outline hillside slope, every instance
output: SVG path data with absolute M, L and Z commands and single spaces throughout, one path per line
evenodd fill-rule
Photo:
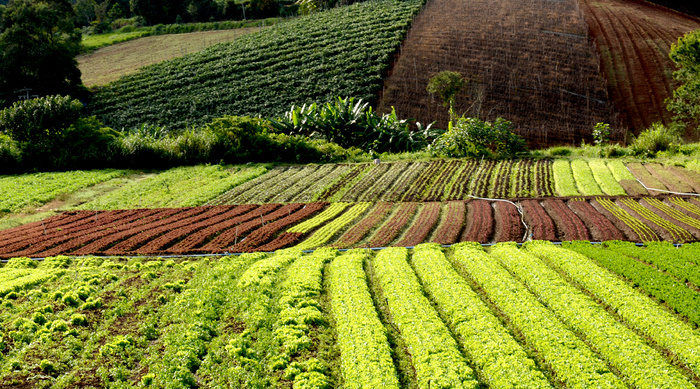
M 676 85 L 672 78 L 673 64 L 668 57 L 671 45 L 687 32 L 700 28 L 700 20 L 644 1 L 634 0 L 581 0 L 583 10 L 590 29 L 590 34 L 594 38 L 600 53 L 602 69 L 608 82 L 610 97 L 620 114 L 621 122 L 636 134 L 658 121 L 668 124 L 673 116 L 665 108 L 665 99 L 671 96 Z
M 390 64 L 391 55 L 397 50 L 413 17 L 420 10 L 421 2 L 413 0 L 407 1 L 383 0 L 356 4 L 301 18 L 241 37 L 232 42 L 211 47 L 200 52 L 148 67 L 136 74 L 121 79 L 111 84 L 96 95 L 90 107 L 93 113 L 110 126 L 116 128 L 133 128 L 147 123 L 179 129 L 208 122 L 214 118 L 226 115 L 275 116 L 287 111 L 292 106 L 316 101 L 325 102 L 340 96 L 354 96 L 373 101 L 381 85 L 383 75 Z
M 505 0 L 496 2 L 483 0 L 465 2 L 454 0 L 432 0 L 426 7 L 411 29 L 390 77 L 386 82 L 378 110 L 386 112 L 394 105 L 401 116 L 415 118 L 423 122 L 437 121 L 437 126 L 444 128 L 448 119 L 447 110 L 426 91 L 428 80 L 439 71 L 448 70 L 457 71 L 472 79 L 471 97 L 464 96 L 457 101 L 456 111 L 492 120 L 500 116 L 512 121 L 532 146 L 556 143 L 577 143 L 589 138 L 594 124 L 599 121 L 614 122 L 604 81 L 600 75 L 594 47 L 589 42 L 586 25 L 575 0 L 554 1 L 540 0 Z
M 124 76 L 135 73 L 143 67 L 199 51 L 216 44 L 231 41 L 245 34 L 259 31 L 259 28 L 252 27 L 227 30 L 206 31 L 183 34 L 173 34 L 143 37 L 138 39 L 120 43 L 101 48 L 89 54 L 77 57 L 82 80 L 85 86 L 90 87 L 105 85 Z

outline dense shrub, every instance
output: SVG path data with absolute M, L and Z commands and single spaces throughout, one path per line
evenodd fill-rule
M 525 140 L 512 132 L 512 123 L 499 117 L 494 123 L 483 121 L 477 118 L 470 118 L 460 117 L 454 127 L 433 141 L 430 148 L 434 155 L 446 157 L 496 157 L 501 158 L 514 156 L 526 150 Z
M 678 147 L 682 142 L 680 134 L 682 133 L 681 127 L 677 125 L 667 127 L 660 123 L 655 123 L 649 128 L 642 132 L 631 144 L 630 148 L 635 155 L 644 156 L 655 156 L 657 152 L 671 150 Z
M 199 129 L 193 129 L 174 134 L 162 127 L 144 126 L 135 131 L 124 133 L 114 140 L 113 148 L 116 156 L 114 165 L 120 167 L 143 168 L 165 168 L 174 166 L 204 163 L 287 162 L 305 163 L 312 162 L 339 162 L 355 151 L 348 151 L 337 145 L 323 141 L 313 141 L 304 136 L 271 133 L 265 121 L 257 118 L 226 116 L 216 119 Z
M 7 135 L 0 134 L 0 174 L 14 173 L 20 170 L 21 156 L 21 151 L 17 143 L 14 141 Z

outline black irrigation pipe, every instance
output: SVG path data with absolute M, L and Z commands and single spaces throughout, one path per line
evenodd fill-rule
M 134 256 L 101 256 L 97 255 L 75 256 L 68 256 L 72 258 L 88 257 L 95 258 L 122 258 L 127 259 L 150 258 L 158 258 L 162 259 L 171 258 L 193 258 L 214 257 L 239 256 L 246 253 L 231 253 L 226 252 L 222 253 L 200 254 L 165 255 L 153 256 L 140 255 Z M 382 247 L 366 248 L 373 251 L 377 251 L 397 246 L 391 246 L 389 247 Z M 499 243 L 482 243 L 481 247 L 490 247 Z M 46 257 L 35 257 L 29 259 L 36 261 L 42 261 L 46 259 Z M 336 249 L 340 252 L 344 252 L 357 249 L 358 248 L 351 248 L 347 249 Z M 677 248 L 682 247 L 684 243 L 674 243 L 673 246 Z M 10 260 L 6 259 L 0 259 L 0 264 L 5 264 Z M 588 242 L 593 245 L 600 245 L 605 242 Z M 302 250 L 302 253 L 312 253 L 316 250 Z M 446 248 L 452 247 L 453 243 L 448 245 L 441 245 L 441 247 Z M 634 243 L 638 247 L 644 247 L 644 243 Z M 550 242 L 555 245 L 562 245 L 563 242 Z M 407 249 L 414 249 L 415 246 L 403 246 Z M 264 252 L 267 254 L 272 254 L 276 252 Z M 516 245 L 520 246 L 524 243 L 516 243 Z

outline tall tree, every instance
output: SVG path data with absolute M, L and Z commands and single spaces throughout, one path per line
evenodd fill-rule
M 686 34 L 685 36 L 679 39 L 677 44 L 672 45 L 670 53 L 670 59 L 679 67 L 673 74 L 674 79 L 681 84 L 673 93 L 673 98 L 666 101 L 669 110 L 675 113 L 675 119 L 693 122 L 697 125 L 700 121 L 700 29 Z
M 69 0 L 10 0 L 3 13 L 0 28 L 0 99 L 9 102 L 17 100 L 17 90 L 32 89 L 26 94 L 35 95 L 69 94 L 76 96 L 81 89 L 80 72 L 75 58 L 80 51 L 81 45 L 81 33 L 74 25 L 75 14 Z

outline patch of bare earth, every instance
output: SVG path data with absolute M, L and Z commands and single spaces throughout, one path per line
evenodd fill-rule
M 596 43 L 600 54 L 601 66 L 607 82 L 610 97 L 619 113 L 622 124 L 637 134 L 655 122 L 670 123 L 672 116 L 665 108 L 665 99 L 671 97 L 676 85 L 672 78 L 674 66 L 668 56 L 671 45 L 687 32 L 700 28 L 700 20 L 664 7 L 638 0 L 579 0 L 589 27 L 589 33 Z
M 378 108 L 379 112 L 388 112 L 395 106 L 400 117 L 416 119 L 424 123 L 435 121 L 438 128 L 447 128 L 448 112 L 441 102 L 426 91 L 429 79 L 438 72 L 447 70 L 459 72 L 472 80 L 468 93 L 456 100 L 456 113 L 493 120 L 500 116 L 510 120 L 531 146 L 542 146 L 559 143 L 580 143 L 582 139 L 590 140 L 594 124 L 601 121 L 615 123 L 612 107 L 608 100 L 606 84 L 599 70 L 599 61 L 577 0 L 503 0 L 499 1 L 481 0 L 431 0 L 412 26 L 385 85 Z

